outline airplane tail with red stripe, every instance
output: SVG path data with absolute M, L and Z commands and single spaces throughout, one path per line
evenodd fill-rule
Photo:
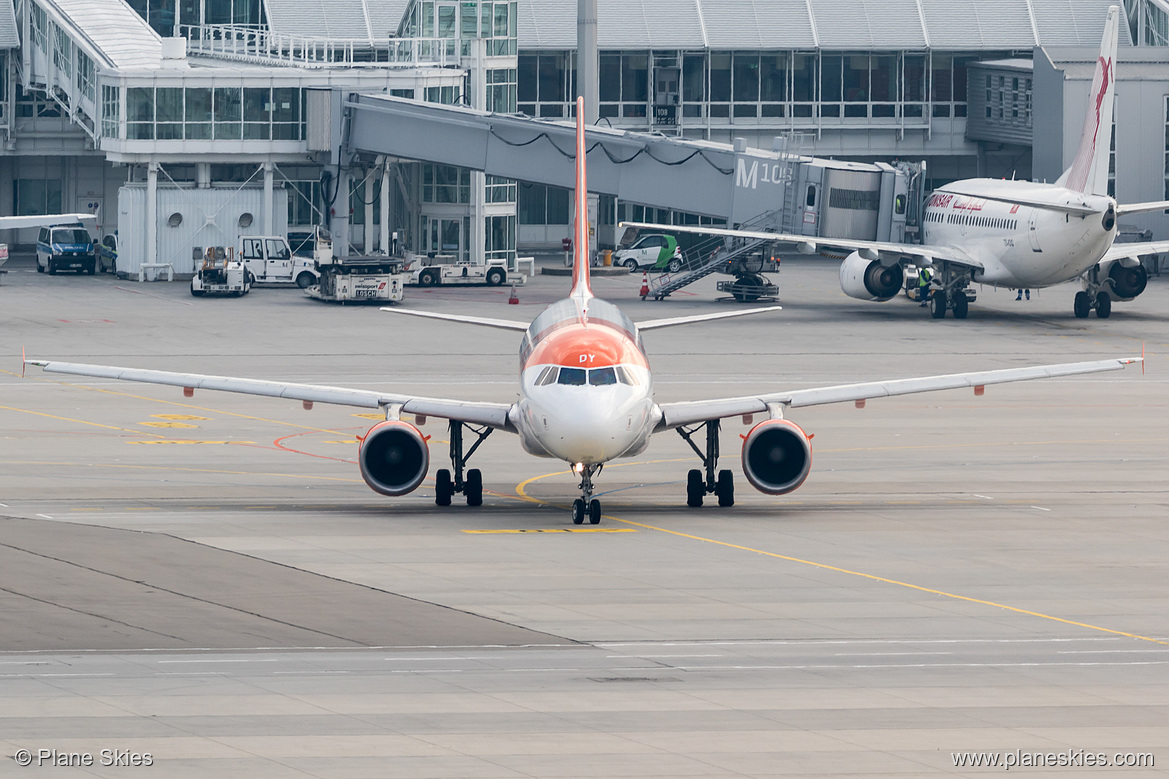
M 576 178 L 575 201 L 575 222 L 573 242 L 574 255 L 573 282 L 570 297 L 586 300 L 593 297 L 590 284 L 589 258 L 590 254 L 589 247 L 588 195 L 586 173 L 586 153 L 584 107 L 583 97 L 578 97 L 576 105 Z
M 1107 194 L 1110 147 L 1113 119 L 1113 107 L 1115 87 L 1115 62 L 1118 42 L 1119 10 L 1118 6 L 1110 6 L 1107 18 L 1099 56 L 1096 63 L 1080 145 L 1071 167 L 1057 180 L 1056 185 L 1088 194 Z

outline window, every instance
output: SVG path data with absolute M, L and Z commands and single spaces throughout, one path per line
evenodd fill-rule
M 216 87 L 214 91 L 214 105 L 213 109 L 214 129 L 214 136 L 216 140 L 239 140 L 242 136 L 241 88 L 237 87 Z
M 154 136 L 154 90 L 149 87 L 129 87 L 127 91 L 127 138 L 133 140 L 151 140 Z
M 37 215 L 57 213 L 62 212 L 62 181 L 58 179 L 16 179 L 15 184 L 15 202 L 14 207 L 15 215 Z
M 272 92 L 271 114 L 272 122 L 272 140 L 301 140 L 301 94 L 299 88 L 289 87 L 273 87 Z
M 589 370 L 589 384 L 595 386 L 603 386 L 612 385 L 617 383 L 616 373 L 613 367 L 607 367 Z
M 170 87 L 157 87 L 155 91 L 155 124 L 156 140 L 171 140 L 182 139 L 183 133 L 184 100 L 183 89 Z
M 270 125 L 272 112 L 271 93 L 268 88 L 256 88 L 244 87 L 243 92 L 243 140 L 270 140 Z
M 109 138 L 120 138 L 120 88 L 115 86 L 102 85 L 102 136 Z
M 558 366 L 545 366 L 533 384 L 537 386 L 546 386 L 555 382 L 558 370 Z
M 185 108 L 184 137 L 189 140 L 211 140 L 212 123 L 212 92 L 210 88 L 190 88 L 185 90 L 184 100 Z
M 562 367 L 559 372 L 557 383 L 562 385 L 579 386 L 584 386 L 586 382 L 586 369 Z

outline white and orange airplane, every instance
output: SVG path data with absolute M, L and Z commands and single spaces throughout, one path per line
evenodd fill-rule
M 452 469 L 436 471 L 435 498 L 438 505 L 449 505 L 455 492 L 463 492 L 469 505 L 481 505 L 483 485 L 479 469 L 463 470 L 477 447 L 494 429 L 517 434 L 527 453 L 566 461 L 580 478 L 580 496 L 572 504 L 573 523 L 600 523 L 602 505 L 593 496 L 593 478 L 609 461 L 641 454 L 654 433 L 676 429 L 700 457 L 706 470 L 688 471 L 687 504 L 700 507 L 705 495 L 713 493 L 721 506 L 734 505 L 734 488 L 731 470 L 718 471 L 720 422 L 725 418 L 762 416 L 742 442 L 742 469 L 750 484 L 765 493 L 779 496 L 802 485 L 811 468 L 810 436 L 783 415 L 786 408 L 841 402 L 863 403 L 865 399 L 971 386 L 978 396 L 990 384 L 1117 370 L 1142 358 L 1126 358 L 854 384 L 685 402 L 657 403 L 641 333 L 656 328 L 775 311 L 777 306 L 634 323 L 614 305 L 594 296 L 590 286 L 583 101 L 577 102 L 575 257 L 570 297 L 551 304 L 530 323 L 393 308 L 383 311 L 521 331 L 519 400 L 511 404 L 443 399 L 326 386 L 28 359 L 23 362 L 49 372 L 180 386 L 189 397 L 197 388 L 297 399 L 307 407 L 316 402 L 382 409 L 386 417 L 360 439 L 358 457 L 362 477 L 373 490 L 392 497 L 413 492 L 427 477 L 430 457 L 426 438 L 418 429 L 430 416 L 448 420 Z M 463 447 L 464 426 L 479 436 L 466 452 Z M 705 428 L 705 449 L 700 449 L 690 438 Z M 413 414 L 413 425 L 401 416 Z
M 839 272 L 842 291 L 854 299 L 889 301 L 903 288 L 905 265 L 937 268 L 930 300 L 932 317 L 942 319 L 948 311 L 963 320 L 976 296 L 971 284 L 986 284 L 1014 289 L 1036 289 L 1079 280 L 1082 289 L 1074 295 L 1073 313 L 1083 319 L 1094 309 L 1099 319 L 1110 316 L 1113 300 L 1130 301 L 1145 291 L 1148 277 L 1139 257 L 1169 251 L 1169 241 L 1117 244 L 1118 219 L 1124 215 L 1169 209 L 1169 201 L 1121 204 L 1107 194 L 1119 19 L 1119 7 L 1109 7 L 1080 143 L 1072 164 L 1054 184 L 982 178 L 962 180 L 937 188 L 926 202 L 922 220 L 922 244 L 915 244 L 807 236 L 754 231 L 627 222 L 621 226 L 772 241 L 802 253 L 847 254 Z

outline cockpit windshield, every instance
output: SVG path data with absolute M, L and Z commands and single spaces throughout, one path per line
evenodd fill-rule
M 586 369 L 563 367 L 559 371 L 558 383 L 564 385 L 580 386 L 586 384 Z
M 623 366 L 616 366 L 588 369 L 570 367 L 548 366 L 541 370 L 534 382 L 535 386 L 544 386 L 554 384 L 574 386 L 582 386 L 586 385 L 599 386 L 614 385 L 618 383 L 636 387 L 638 383 L 634 374 Z
M 614 368 L 610 367 L 594 369 L 589 371 L 589 384 L 596 386 L 617 384 L 617 378 Z

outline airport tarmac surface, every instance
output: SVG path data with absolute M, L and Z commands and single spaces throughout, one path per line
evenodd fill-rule
M 794 410 L 788 416 L 815 435 L 813 473 L 797 492 L 778 498 L 755 492 L 740 474 L 738 419 L 723 423 L 723 465 L 736 473 L 736 506 L 685 507 L 685 472 L 699 461 L 675 433 L 657 435 L 644 456 L 611 464 L 596 480 L 605 515 L 600 526 L 572 526 L 567 509 L 577 490 L 565 464 L 524 455 L 513 436 L 493 433 L 470 464 L 484 471 L 484 506 L 435 507 L 430 479 L 415 494 L 390 500 L 368 490 L 357 471 L 355 437 L 375 422 L 363 410 L 203 391 L 185 399 L 179 389 L 20 371 L 20 347 L 33 357 L 508 401 L 516 396 L 517 334 L 313 302 L 294 289 L 255 289 L 243 299 L 192 299 L 185 285 L 35 274 L 29 256 L 15 255 L 0 282 L 0 370 L 0 776 L 467 777 L 987 776 L 1004 768 L 957 766 L 967 752 L 1053 775 L 1134 776 L 1169 773 L 1169 277 L 1153 278 L 1146 293 L 1105 320 L 1072 318 L 1070 284 L 1015 302 L 1013 291 L 984 289 L 966 321 L 936 320 L 904 297 L 877 305 L 843 297 L 834 261 L 787 260 L 777 277 L 784 311 L 645 334 L 659 401 L 1145 354 L 1146 369 L 966 390 Z M 405 306 L 527 320 L 567 291 L 564 278 L 534 277 L 509 307 L 507 288 L 408 289 Z M 640 301 L 637 275 L 595 279 L 594 290 L 639 320 L 728 309 L 709 278 L 664 302 Z M 430 419 L 431 471 L 446 464 L 446 424 Z M 1146 767 L 1080 768 L 1098 755 Z M 1071 766 L 1027 768 L 1036 753 Z

